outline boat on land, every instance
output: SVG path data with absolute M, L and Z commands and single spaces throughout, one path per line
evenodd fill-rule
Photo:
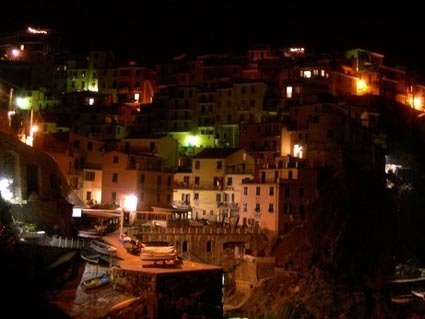
M 80 257 L 84 260 L 90 263 L 98 264 L 99 263 L 100 255 L 99 253 L 91 250 L 81 250 L 80 253 Z
M 78 233 L 78 237 L 83 238 L 96 239 L 100 237 L 99 233 L 94 229 L 89 229 L 91 230 L 79 230 Z
M 404 294 L 400 295 L 396 295 L 391 297 L 391 302 L 395 304 L 401 304 L 399 305 L 407 304 L 411 303 L 413 301 L 414 295 L 412 294 Z
M 161 261 L 165 264 L 168 261 L 176 262 L 177 258 L 177 252 L 175 246 L 167 242 L 161 241 L 152 241 L 146 242 L 141 244 L 141 249 L 140 256 L 143 261 L 153 261 L 155 264 L 157 261 Z
M 141 300 L 141 298 L 139 297 L 132 297 L 134 298 L 130 298 L 117 303 L 108 310 L 107 314 L 109 314 L 120 311 L 125 308 L 133 304 L 137 301 Z
M 412 289 L 411 291 L 412 295 L 423 300 L 425 300 L 425 288 L 418 288 L 416 289 Z
M 83 290 L 91 290 L 106 286 L 107 285 L 111 282 L 109 277 L 105 274 L 89 279 L 86 280 L 81 283 L 81 286 Z
M 117 248 L 104 242 L 97 240 L 92 240 L 90 244 L 90 247 L 97 252 L 101 254 L 108 255 L 115 255 L 117 250 Z

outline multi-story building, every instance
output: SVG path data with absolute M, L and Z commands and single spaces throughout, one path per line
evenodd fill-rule
M 120 147 L 121 151 L 128 153 L 141 154 L 148 154 L 162 158 L 164 161 L 163 163 L 164 167 L 171 168 L 175 167 L 177 164 L 177 142 L 174 138 L 169 135 L 146 135 L 141 137 L 134 136 L 130 136 L 126 138 L 121 139 L 120 143 Z
M 305 167 L 304 161 L 286 156 L 276 158 L 265 165 L 258 168 L 254 179 L 247 179 L 243 181 L 242 186 L 243 190 L 240 203 L 241 209 L 239 224 L 244 226 L 253 227 L 259 227 L 276 235 L 283 234 L 293 227 L 302 223 L 309 204 L 317 198 L 317 179 L 315 169 Z
M 172 188 L 173 174 L 169 171 L 163 170 L 163 159 L 150 155 L 143 155 L 127 153 L 116 151 L 112 151 L 104 154 L 102 167 L 103 171 L 102 180 L 102 203 L 107 203 L 122 207 L 122 206 L 127 195 L 135 195 L 138 199 L 137 206 L 137 210 L 151 210 L 153 206 L 164 207 L 171 207 L 172 197 Z
M 183 172 L 175 174 L 174 203 L 181 205 L 190 205 L 192 209 L 192 218 L 201 219 L 207 219 L 213 221 L 229 221 L 237 219 L 239 208 L 238 202 L 241 192 L 240 186 L 242 179 L 253 176 L 254 170 L 254 160 L 245 149 L 226 148 L 205 148 L 196 155 L 192 157 L 192 168 L 191 172 Z

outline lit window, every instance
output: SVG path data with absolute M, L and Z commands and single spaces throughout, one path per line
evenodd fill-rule
M 296 157 L 303 158 L 303 146 L 298 144 L 295 144 L 294 147 L 294 156 Z
M 286 89 L 286 97 L 288 98 L 292 98 L 293 92 L 293 87 L 291 86 L 287 86 Z
M 140 93 L 134 93 L 134 99 L 137 103 L 139 101 L 140 97 Z
M 89 104 L 90 106 L 94 104 L 94 98 L 89 98 Z

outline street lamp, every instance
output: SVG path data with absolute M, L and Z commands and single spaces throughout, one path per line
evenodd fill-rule
M 30 110 L 30 116 L 29 131 L 29 135 L 25 137 L 25 143 L 28 145 L 33 146 L 33 137 L 35 132 L 37 132 L 38 128 L 37 126 L 33 124 L 34 120 L 34 112 L 32 103 L 30 98 L 26 97 L 16 97 L 16 104 L 19 109 L 26 110 Z
M 137 210 L 137 204 L 138 200 L 136 195 L 132 194 L 131 194 L 124 196 L 123 204 L 121 208 L 121 212 L 120 229 L 120 235 L 123 235 L 124 221 L 124 212 L 126 211 L 133 212 Z

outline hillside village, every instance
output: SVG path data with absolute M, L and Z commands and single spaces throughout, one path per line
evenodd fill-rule
M 393 236 L 394 220 L 381 210 L 393 210 L 390 202 L 405 195 L 400 189 L 411 181 L 402 180 L 417 162 L 403 153 L 415 150 L 407 141 L 422 143 L 425 85 L 418 76 L 400 68 L 386 65 L 382 54 L 358 48 L 338 53 L 315 52 L 303 47 L 272 48 L 264 47 L 250 48 L 244 54 L 218 53 L 197 56 L 181 55 L 153 67 L 142 66 L 134 61 L 123 61 L 112 51 L 94 51 L 77 55 L 63 49 L 61 36 L 53 30 L 29 28 L 1 38 L 0 83 L 0 183 L 2 199 L 11 204 L 12 217 L 34 224 L 52 234 L 75 236 L 75 211 L 110 210 L 122 209 L 127 227 L 139 227 L 146 223 L 148 215 L 163 216 L 156 221 L 163 227 L 215 225 L 222 228 L 243 229 L 263 234 L 266 243 L 258 242 L 252 252 L 257 258 L 274 256 L 273 263 L 294 283 L 289 289 L 293 296 L 304 287 L 299 282 L 327 276 L 315 270 L 318 263 L 330 272 L 375 275 L 381 253 L 390 256 L 410 249 L 399 250 L 400 243 L 383 243 L 383 239 Z M 291 308 L 292 296 L 275 313 L 291 315 L 302 313 L 316 314 L 326 310 Z M 363 253 L 371 258 L 367 263 L 352 261 Z M 233 309 L 244 309 L 236 306 L 243 298 L 235 293 Z M 364 310 L 364 318 L 374 316 L 376 308 Z M 310 274 L 302 278 L 292 277 L 293 271 Z M 127 207 L 129 198 L 136 198 L 135 207 Z M 255 272 L 257 277 L 264 279 L 260 265 Z M 262 310 L 250 308 L 247 312 L 258 315 Z M 349 313 L 338 308 L 334 313 Z

